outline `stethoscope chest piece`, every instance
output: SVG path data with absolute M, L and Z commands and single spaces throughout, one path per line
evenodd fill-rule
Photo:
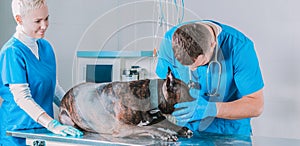
M 192 88 L 196 89 L 201 90 L 201 84 L 197 83 L 199 82 L 195 82 L 191 80 L 190 80 L 188 84 L 187 84 L 189 89 L 193 89 Z

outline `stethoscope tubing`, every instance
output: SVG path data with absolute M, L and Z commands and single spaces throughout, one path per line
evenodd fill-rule
M 205 96 L 214 97 L 215 97 L 219 96 L 218 91 L 219 91 L 221 75 L 222 73 L 222 68 L 221 64 L 218 60 L 218 53 L 219 49 L 218 44 L 218 40 L 216 44 L 216 45 L 214 49 L 215 49 L 213 60 L 210 61 L 207 67 L 207 71 L 206 72 L 207 76 L 206 77 L 206 81 L 207 93 L 205 93 Z M 217 64 L 217 65 L 219 69 L 218 70 L 218 79 L 217 86 L 216 90 L 213 91 L 211 87 L 211 91 L 208 86 L 209 86 L 209 81 L 208 77 L 212 64 Z M 195 88 L 200 90 L 200 85 L 197 86 L 196 84 L 200 84 L 193 81 L 192 80 L 192 72 L 193 71 L 189 70 L 189 80 L 190 80 L 188 84 L 189 89 L 197 87 L 199 88 Z

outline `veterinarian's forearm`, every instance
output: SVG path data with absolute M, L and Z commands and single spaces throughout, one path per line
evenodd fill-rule
M 27 83 L 23 83 L 25 84 L 9 84 L 9 86 L 10 90 L 14 97 L 14 99 L 17 105 L 27 113 L 33 120 L 37 121 L 38 117 L 44 113 L 45 111 L 36 103 L 32 97 L 31 93 L 30 92 L 29 84 Z
M 48 128 L 49 123 L 54 119 L 51 117 L 45 112 L 46 113 L 41 114 L 37 121 L 37 122 L 46 128 Z
M 252 94 L 245 96 L 238 100 L 230 102 L 220 102 L 216 103 L 216 104 L 218 111 L 217 116 L 218 118 L 231 119 L 236 119 L 247 118 L 256 117 L 260 115 L 262 113 L 264 105 L 263 93 L 262 89 Z

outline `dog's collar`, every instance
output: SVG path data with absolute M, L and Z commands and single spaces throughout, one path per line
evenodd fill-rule
M 158 106 L 158 80 L 150 80 L 149 88 L 150 92 L 150 99 L 151 109 L 157 108 Z

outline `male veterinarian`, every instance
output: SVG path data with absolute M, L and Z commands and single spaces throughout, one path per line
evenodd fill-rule
M 189 84 L 191 94 L 195 99 L 195 101 L 179 103 L 174 106 L 177 110 L 173 113 L 179 125 L 187 127 L 196 132 L 206 132 L 224 134 L 237 134 L 250 136 L 252 133 L 250 122 L 251 117 L 257 117 L 262 113 L 264 104 L 263 93 L 264 84 L 253 42 L 246 36 L 234 28 L 214 21 L 194 21 L 184 23 L 174 27 L 167 32 L 161 44 L 158 54 L 158 61 L 156 71 L 157 75 L 161 78 L 165 78 L 169 66 L 176 78 L 178 78 Z

